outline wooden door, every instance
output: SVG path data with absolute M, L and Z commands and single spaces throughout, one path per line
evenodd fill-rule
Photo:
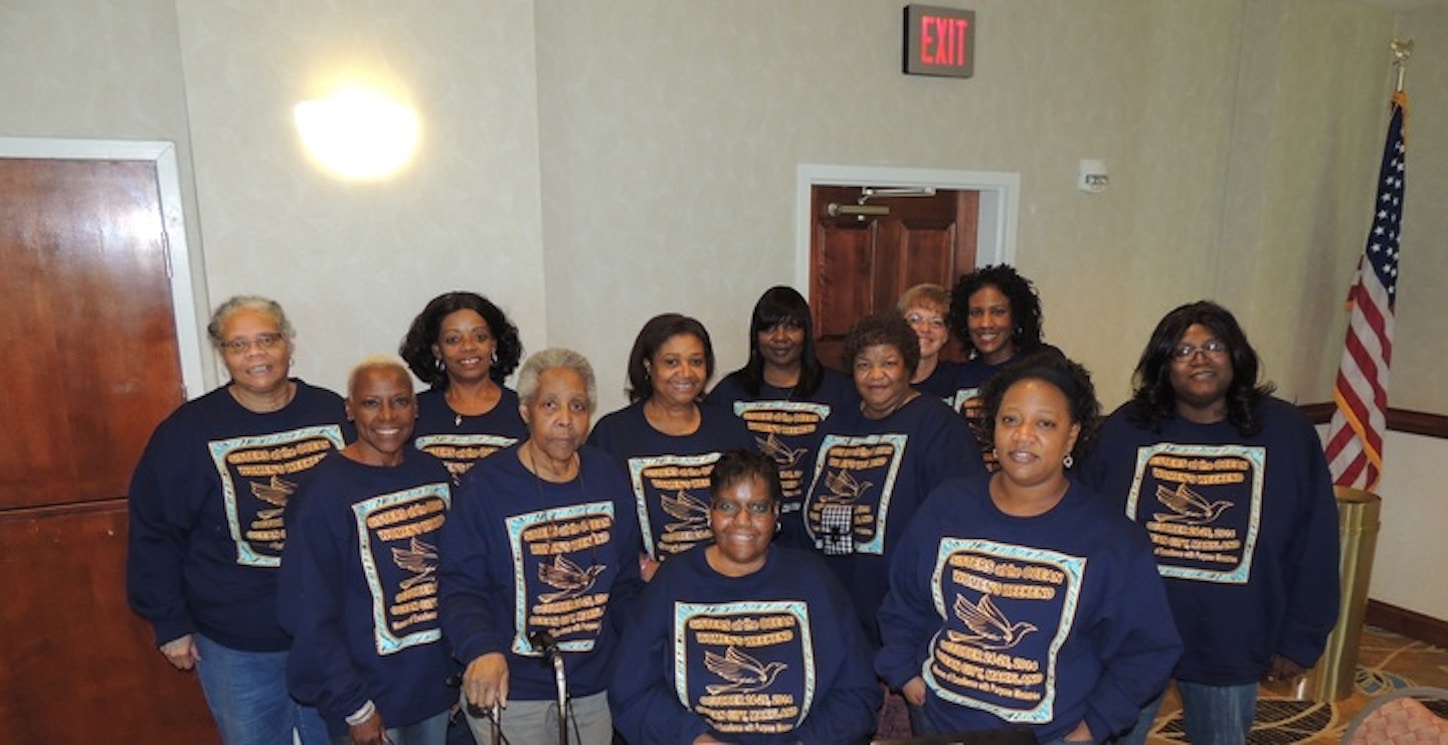
M 0 298 L 0 348 L 11 369 L 5 386 L 8 418 L 0 435 L 0 572 L 6 590 L 0 608 L 0 739 L 17 742 L 81 742 L 107 738 L 135 742 L 213 742 L 217 739 L 193 674 L 177 673 L 155 649 L 150 627 L 131 613 L 125 600 L 124 572 L 127 530 L 126 495 L 130 474 L 152 429 L 184 399 L 169 280 L 166 236 L 155 162 L 0 158 Z
M 842 370 L 847 368 L 839 358 L 844 335 L 855 321 L 866 314 L 893 310 L 900 295 L 915 284 L 934 283 L 949 289 L 962 273 L 974 268 L 978 217 L 979 193 L 974 191 L 938 190 L 933 196 L 871 197 L 867 205 L 888 208 L 888 215 L 859 217 L 851 215 L 830 216 L 829 204 L 858 205 L 862 187 L 816 186 L 812 190 L 812 226 L 809 298 L 822 362 Z M 953 340 L 944 355 L 959 359 L 958 347 Z

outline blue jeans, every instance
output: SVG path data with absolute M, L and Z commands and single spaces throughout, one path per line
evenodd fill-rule
M 924 707 L 906 703 L 913 736 L 920 737 L 942 734 L 925 712 Z
M 1207 685 L 1176 681 L 1182 701 L 1184 725 L 1188 741 L 1194 745 L 1244 745 L 1252 725 L 1258 689 L 1258 683 L 1222 686 Z
M 203 692 L 225 745 L 274 745 L 292 742 L 294 729 L 303 745 L 327 745 L 330 741 L 325 725 L 316 710 L 298 705 L 288 694 L 285 673 L 287 652 L 249 652 L 230 649 L 196 633 L 193 638 L 201 657 L 196 666 Z
M 450 711 L 444 711 L 428 719 L 403 727 L 389 727 L 384 730 L 384 735 L 392 745 L 446 745 Z M 333 739 L 333 745 L 350 745 L 350 734 L 343 734 Z
M 1115 745 L 1145 745 L 1150 731 L 1159 712 L 1165 693 L 1164 691 L 1143 707 L 1132 729 L 1118 738 L 1110 741 Z

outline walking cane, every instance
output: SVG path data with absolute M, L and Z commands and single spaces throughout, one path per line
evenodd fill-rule
M 532 646 L 542 652 L 545 658 L 550 661 L 553 667 L 557 693 L 557 700 L 559 716 L 559 745 L 568 745 L 567 715 L 568 699 L 564 664 L 560 649 L 552 636 L 547 631 L 539 631 L 529 636 L 529 641 Z

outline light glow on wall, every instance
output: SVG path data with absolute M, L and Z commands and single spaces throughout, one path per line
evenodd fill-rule
M 371 88 L 351 87 L 337 90 L 323 98 L 299 102 L 294 109 L 294 118 L 305 149 L 324 168 L 350 179 L 373 180 L 385 178 L 401 170 L 411 159 L 417 147 L 421 129 L 419 117 L 412 107 L 388 95 Z

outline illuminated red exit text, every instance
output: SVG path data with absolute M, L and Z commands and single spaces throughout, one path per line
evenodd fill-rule
M 923 16 L 920 20 L 920 62 L 929 65 L 963 66 L 968 61 L 969 20 L 962 18 Z

